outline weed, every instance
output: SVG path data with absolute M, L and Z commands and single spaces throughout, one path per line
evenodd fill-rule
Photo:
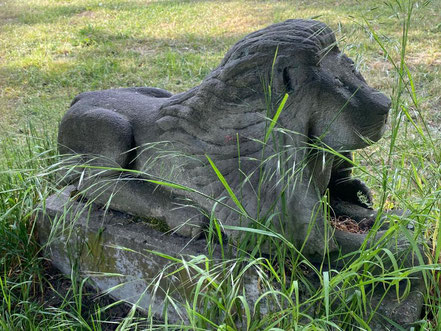
M 375 191 L 374 206 L 382 210 L 400 208 L 409 211 L 406 216 L 393 219 L 389 239 L 398 233 L 407 233 L 412 244 L 417 246 L 417 240 L 406 228 L 413 225 L 415 237 L 424 237 L 428 243 L 428 262 L 413 268 L 403 267 L 381 246 L 364 249 L 339 271 L 327 268 L 327 264 L 314 265 L 303 259 L 293 247 L 268 226 L 275 214 L 255 220 L 264 227 L 250 228 L 237 257 L 219 262 L 207 256 L 172 261 L 175 268 L 186 268 L 193 276 L 193 299 L 184 305 L 189 320 L 188 329 L 213 329 L 226 330 L 367 328 L 376 308 L 369 310 L 370 296 L 375 286 L 383 286 L 388 291 L 396 291 L 399 282 L 419 272 L 424 274 L 426 283 L 425 308 L 421 328 L 437 330 L 441 322 L 439 268 L 441 247 L 440 222 L 441 152 L 439 148 L 439 89 L 440 74 L 439 51 L 439 2 L 405 0 L 387 1 L 382 6 L 375 1 L 341 1 L 338 7 L 334 1 L 323 0 L 319 9 L 313 4 L 288 1 L 253 3 L 234 1 L 226 3 L 205 2 L 85 1 L 75 1 L 69 4 L 42 0 L 0 3 L 0 72 L 0 262 L 0 288 L 1 298 L 0 329 L 105 329 L 104 313 L 113 305 L 83 310 L 84 283 L 73 273 L 70 291 L 60 295 L 61 300 L 56 307 L 47 307 L 39 300 L 46 289 L 44 262 L 35 238 L 34 217 L 38 204 L 57 188 L 55 170 L 59 164 L 55 146 L 57 122 L 74 95 L 86 90 L 128 86 L 156 86 L 179 92 L 197 84 L 219 61 L 230 44 L 246 33 L 271 23 L 289 18 L 318 16 L 337 30 L 343 49 L 357 60 L 357 66 L 375 87 L 388 91 L 393 99 L 390 127 L 381 143 L 357 153 L 353 162 L 356 175 L 364 179 Z M 211 215 L 208 242 L 221 244 L 223 257 L 229 256 L 218 219 Z M 119 329 L 135 329 L 145 322 L 132 308 Z M 252 306 L 245 285 L 252 274 L 261 294 Z M 238 210 L 246 216 L 239 192 L 228 192 Z M 273 256 L 262 255 L 258 249 L 266 241 L 273 249 Z M 151 318 L 148 322 L 151 328 L 168 328 Z M 268 136 L 282 133 L 269 122 Z M 374 272 L 383 266 L 383 273 Z M 389 261 L 393 269 L 384 266 Z M 207 268 L 201 270 L 201 261 Z

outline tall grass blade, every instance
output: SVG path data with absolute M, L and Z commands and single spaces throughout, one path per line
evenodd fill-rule
M 205 155 L 216 175 L 220 182 L 221 182 L 228 193 L 230 197 L 242 213 L 248 217 L 249 217 L 249 215 L 243 206 L 241 202 L 240 202 L 235 194 L 222 174 L 208 155 Z
M 279 117 L 281 113 L 284 108 L 289 95 L 286 93 L 283 98 L 278 107 L 276 112 L 274 116 L 271 120 L 271 122 L 268 128 L 265 136 L 264 141 L 265 145 L 267 143 L 274 128 L 277 123 Z

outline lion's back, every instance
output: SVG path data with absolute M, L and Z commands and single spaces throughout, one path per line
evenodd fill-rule
M 81 93 L 75 97 L 70 108 L 61 120 L 58 138 L 60 153 L 65 154 L 100 154 L 114 160 L 121 166 L 127 165 L 128 160 L 124 153 L 135 147 L 134 138 L 141 130 L 157 135 L 154 124 L 158 116 L 158 110 L 165 100 L 173 95 L 169 92 L 161 89 L 145 87 L 130 88 L 113 89 Z

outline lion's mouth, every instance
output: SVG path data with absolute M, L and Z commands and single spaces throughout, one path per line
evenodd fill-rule
M 370 141 L 375 142 L 381 139 L 386 130 L 388 118 L 388 114 L 384 114 L 381 119 L 377 121 L 373 124 L 365 127 L 362 132 L 364 132 L 363 136 L 369 139 Z

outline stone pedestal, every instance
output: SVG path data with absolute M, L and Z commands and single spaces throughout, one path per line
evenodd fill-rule
M 178 302 L 185 302 L 185 297 L 189 296 L 192 286 L 189 282 L 189 276 L 184 272 L 179 272 L 170 277 L 164 277 L 159 281 L 158 275 L 167 267 L 171 267 L 172 261 L 157 252 L 173 257 L 207 255 L 205 239 L 189 241 L 189 239 L 157 231 L 148 223 L 123 213 L 107 210 L 71 198 L 76 189 L 71 185 L 61 192 L 48 198 L 39 215 L 37 222 L 37 227 L 40 243 L 45 246 L 45 252 L 55 266 L 69 276 L 74 268 L 83 277 L 88 277 L 91 283 L 98 291 L 107 293 L 116 300 L 122 300 L 131 304 L 136 304 L 139 310 L 163 318 L 167 314 L 168 321 L 172 323 L 186 321 L 185 310 Z M 376 318 L 370 322 L 373 330 L 395 330 L 393 324 L 389 323 L 388 319 L 397 325 L 406 326 L 418 320 L 422 312 L 424 282 L 419 275 L 412 283 L 410 294 L 403 300 L 397 301 L 395 289 L 390 289 L 383 299 L 384 291 L 378 285 L 370 302 L 371 308 L 377 311 Z M 246 276 L 244 289 L 251 308 L 260 295 L 257 277 L 251 274 Z M 176 299 L 176 306 L 164 305 L 167 295 Z M 320 281 L 317 276 L 312 276 L 309 282 L 315 286 L 320 286 Z M 216 250 L 212 253 L 214 258 L 220 259 L 220 253 Z M 306 292 L 300 294 L 300 302 L 308 296 Z
M 87 204 L 69 197 L 76 191 L 72 185 L 63 191 L 48 198 L 37 222 L 39 241 L 46 246 L 45 252 L 57 268 L 67 275 L 71 274 L 72 268 L 77 269 L 82 277 L 88 277 L 92 286 L 101 292 L 108 292 L 114 299 L 137 305 L 140 310 L 148 313 L 150 309 L 156 316 L 164 316 L 164 305 L 165 293 L 161 290 L 168 289 L 168 294 L 178 299 L 187 294 L 185 284 L 187 276 L 182 271 L 171 277 L 164 278 L 158 283 L 158 273 L 173 262 L 153 252 L 159 252 L 175 257 L 183 255 L 194 256 L 205 253 L 205 240 L 193 241 L 189 243 L 189 239 L 165 234 L 152 228 L 152 226 L 131 216 L 110 210 L 106 211 L 93 204 Z M 181 306 L 176 309 L 168 306 L 167 313 L 169 321 L 181 321 Z

